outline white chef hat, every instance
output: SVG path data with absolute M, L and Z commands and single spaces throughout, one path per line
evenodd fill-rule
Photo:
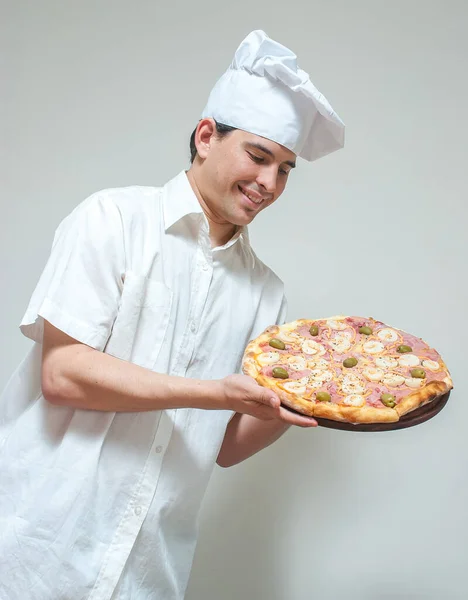
M 327 100 L 313 85 L 308 74 L 297 66 L 297 57 L 291 50 L 271 39 L 261 29 L 250 33 L 241 43 L 230 66 L 217 82 L 211 92 L 206 106 L 202 114 L 202 118 L 210 117 L 221 123 L 267 138 L 284 146 L 308 161 L 316 160 L 344 146 L 344 125 Z

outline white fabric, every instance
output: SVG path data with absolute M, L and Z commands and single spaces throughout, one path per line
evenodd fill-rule
M 216 83 L 210 95 L 206 106 L 202 113 L 202 118 L 210 117 L 221 123 L 267 138 L 284 146 L 308 161 L 314 161 L 344 146 L 344 124 L 325 98 L 311 82 L 308 74 L 297 66 L 297 57 L 291 50 L 271 39 L 261 29 L 250 33 L 239 46 L 229 68 Z
M 111 413 L 81 410 L 51 405 L 42 397 L 40 381 L 41 342 L 44 318 L 84 344 L 158 372 L 203 379 L 217 379 L 239 371 L 242 352 L 248 341 L 272 323 L 284 321 L 286 307 L 281 280 L 253 254 L 245 228 L 224 246 L 211 250 L 207 222 L 184 171 L 162 188 L 136 187 L 100 191 L 83 202 L 58 227 L 50 257 L 21 324 L 22 332 L 36 342 L 10 380 L 0 399 L 0 598 L 11 600 L 167 600 L 183 598 L 195 549 L 199 508 L 232 411 L 177 409 L 139 413 Z

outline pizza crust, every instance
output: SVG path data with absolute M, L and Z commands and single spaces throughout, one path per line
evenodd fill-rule
M 251 351 L 246 354 L 243 359 L 242 367 L 243 373 L 257 379 L 258 375 L 258 370 L 257 363 L 255 359 L 255 353 Z
M 451 388 L 443 381 L 434 381 L 421 388 L 413 392 L 401 400 L 395 408 L 399 416 L 400 417 L 417 408 L 432 401 L 436 398 L 448 392 Z
M 360 423 L 395 422 L 399 420 L 398 414 L 394 408 L 385 407 L 379 408 L 368 406 L 357 407 L 345 406 L 338 404 L 329 402 L 325 403 L 317 403 L 315 408 L 314 415 L 319 418 L 323 418 L 345 422 Z

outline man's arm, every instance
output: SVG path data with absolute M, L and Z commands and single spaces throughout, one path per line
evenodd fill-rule
M 45 320 L 44 327 L 42 362 L 42 389 L 44 397 L 51 403 L 71 406 L 77 408 L 104 411 L 120 411 L 127 412 L 156 410 L 166 408 L 182 408 L 190 406 L 211 409 L 222 406 L 222 391 L 218 382 L 188 379 L 159 374 L 134 364 L 98 351 L 75 340 Z
M 44 397 L 51 403 L 80 409 L 119 412 L 147 411 L 189 407 L 206 409 L 229 410 L 244 414 L 250 414 L 260 419 L 281 419 L 280 401 L 274 392 L 261 387 L 250 377 L 243 375 L 231 375 L 221 380 L 209 381 L 160 374 L 86 346 L 45 321 L 44 326 L 42 361 L 42 389 Z
M 247 414 L 235 414 L 228 424 L 224 438 L 217 460 L 217 464 L 222 467 L 230 467 L 243 461 L 270 445 L 277 440 L 293 425 L 304 427 L 317 427 L 317 422 L 312 418 L 292 413 L 281 407 L 280 412 L 280 417 L 269 420 L 262 420 Z

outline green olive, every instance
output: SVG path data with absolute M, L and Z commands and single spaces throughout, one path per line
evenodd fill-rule
M 394 408 L 393 407 L 396 405 L 395 398 L 392 394 L 384 393 L 381 396 L 381 401 L 385 406 Z
M 277 349 L 284 350 L 285 348 L 285 343 L 281 340 L 277 338 L 273 338 L 269 341 L 269 345 Z
M 410 373 L 413 378 L 418 378 L 422 379 L 426 377 L 426 373 L 423 369 L 419 368 L 413 368 L 415 369 L 411 369 Z
M 371 335 L 373 332 L 371 328 L 366 326 L 361 326 L 359 329 L 359 333 L 366 335 Z
M 319 332 L 319 329 L 317 325 L 312 325 L 309 330 L 310 334 L 313 336 L 317 336 Z
M 317 401 L 324 402 L 329 402 L 331 399 L 331 397 L 329 393 L 325 392 L 317 392 L 316 397 Z
M 401 345 L 397 348 L 397 352 L 401 353 L 405 353 L 412 352 L 412 348 L 410 346 L 406 345 Z
M 289 378 L 289 374 L 288 373 L 284 368 L 280 367 L 274 367 L 272 371 L 272 373 L 273 377 L 278 378 L 285 379 Z
M 343 366 L 347 368 L 351 368 L 357 365 L 358 361 L 357 359 L 353 357 L 349 357 L 343 361 Z

